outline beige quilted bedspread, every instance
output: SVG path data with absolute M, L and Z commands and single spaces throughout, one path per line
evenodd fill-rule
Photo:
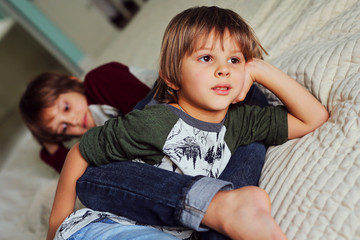
M 330 119 L 322 127 L 300 139 L 289 141 L 284 145 L 272 148 L 268 151 L 260 185 L 268 191 L 272 199 L 274 216 L 290 239 L 337 239 L 360 239 L 360 1 L 352 0 L 343 1 L 327 0 L 316 1 L 308 0 L 297 1 L 293 0 L 283 1 L 266 1 L 252 21 L 258 35 L 270 54 L 267 60 L 287 73 L 311 91 L 326 107 L 330 113 Z

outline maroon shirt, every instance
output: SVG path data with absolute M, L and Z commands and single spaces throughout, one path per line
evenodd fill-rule
M 85 94 L 89 105 L 94 104 L 105 104 L 119 109 L 121 113 L 125 114 L 131 111 L 139 101 L 143 99 L 149 92 L 150 88 L 148 87 L 129 72 L 129 68 L 121 63 L 115 62 L 111 62 L 100 66 L 92 70 L 86 75 L 84 80 Z M 60 172 L 64 163 L 67 154 L 69 150 L 61 144 L 56 152 L 52 155 L 43 147 L 40 153 L 40 157 L 44 162 L 53 167 L 56 171 Z

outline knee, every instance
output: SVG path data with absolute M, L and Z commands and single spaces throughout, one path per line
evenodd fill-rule
M 238 190 L 241 190 L 241 195 L 244 200 L 248 206 L 269 212 L 271 211 L 271 203 L 270 198 L 267 192 L 264 190 L 258 187 L 254 186 L 247 186 L 240 189 Z
M 263 189 L 259 187 L 255 186 L 246 186 L 240 189 L 248 195 L 253 197 L 256 198 L 267 198 L 269 197 L 266 191 Z

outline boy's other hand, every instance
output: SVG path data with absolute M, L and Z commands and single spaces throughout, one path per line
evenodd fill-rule
M 235 104 L 244 100 L 248 92 L 255 81 L 255 78 L 252 73 L 254 65 L 254 62 L 257 60 L 251 60 L 247 62 L 246 61 L 244 75 L 244 84 L 242 89 L 239 95 L 238 96 L 232 103 Z
M 59 146 L 59 144 L 55 143 L 42 143 L 43 145 L 50 155 L 52 155 L 58 150 Z

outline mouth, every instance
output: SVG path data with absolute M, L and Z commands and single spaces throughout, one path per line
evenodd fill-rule
M 83 122 L 82 127 L 86 129 L 87 127 L 87 115 L 85 112 L 85 115 L 83 119 Z
M 229 94 L 229 93 L 231 89 L 230 85 L 223 85 L 219 86 L 216 86 L 211 89 L 216 93 L 220 95 L 225 95 Z

